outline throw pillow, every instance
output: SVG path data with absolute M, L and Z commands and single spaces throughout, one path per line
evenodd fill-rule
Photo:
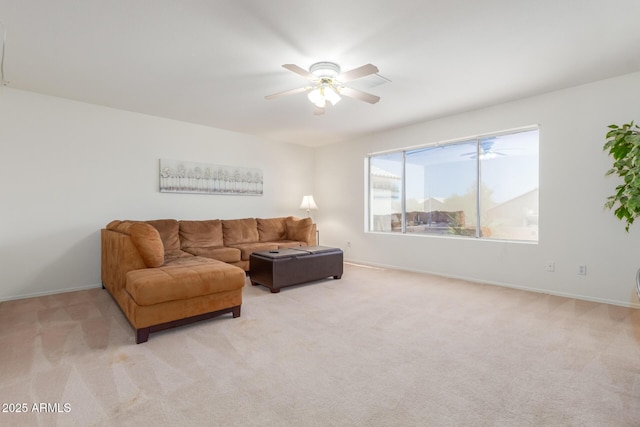
M 146 266 L 151 268 L 156 267 L 161 267 L 164 263 L 164 246 L 159 233 L 158 230 L 149 224 L 141 222 L 131 224 L 129 229 L 132 242 L 140 254 Z
M 287 233 L 287 237 L 289 240 L 309 242 L 311 239 L 311 232 L 313 227 L 313 223 L 311 218 L 306 218 L 302 219 L 294 217 L 287 217 L 286 221 Z

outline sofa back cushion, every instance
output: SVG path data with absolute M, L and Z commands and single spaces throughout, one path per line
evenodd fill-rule
M 233 244 L 259 242 L 259 235 L 257 226 L 257 222 L 255 218 L 245 218 L 247 219 L 222 220 L 223 234 L 224 245 L 229 246 Z
M 151 225 L 158 230 L 164 246 L 164 251 L 169 251 L 180 250 L 179 229 L 179 224 L 177 220 L 173 219 L 162 219 L 156 220 L 145 221 L 146 223 Z
M 223 238 L 222 221 L 217 219 L 215 220 L 189 221 L 179 221 L 179 232 L 181 249 L 196 248 L 221 247 L 224 245 Z
M 268 242 L 279 241 L 287 239 L 286 218 L 282 217 L 283 218 L 273 218 L 267 219 L 257 218 L 257 224 L 259 236 L 259 240 L 263 242 Z
M 151 268 L 156 267 L 161 267 L 164 263 L 164 246 L 158 230 L 149 224 L 142 222 L 134 222 L 128 228 L 129 233 L 132 242 L 140 254 L 146 266 Z
M 296 217 L 291 216 L 286 218 L 287 237 L 289 240 L 309 242 L 311 241 L 311 234 L 313 226 L 313 222 L 311 218 L 305 218 L 301 219 Z

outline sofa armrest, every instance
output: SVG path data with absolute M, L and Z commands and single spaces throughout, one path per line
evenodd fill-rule
M 113 293 L 118 292 L 125 288 L 126 278 L 126 273 L 129 271 L 147 268 L 141 256 L 132 241 L 129 235 L 116 231 L 105 229 L 101 229 L 101 277 L 103 285 Z
M 313 223 L 309 241 L 307 241 L 308 246 L 314 246 L 318 245 L 318 235 L 316 223 Z

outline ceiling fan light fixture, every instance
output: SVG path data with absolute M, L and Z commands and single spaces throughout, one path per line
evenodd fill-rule
M 333 86 L 324 85 L 317 87 L 311 91 L 308 95 L 308 99 L 315 105 L 319 108 L 323 108 L 326 106 L 326 102 L 329 101 L 333 105 L 337 104 L 341 99 L 336 90 Z
M 328 100 L 333 106 L 341 100 L 341 98 L 338 94 L 335 88 L 331 86 L 332 87 L 327 87 L 324 92 L 326 100 Z
M 311 86 L 304 87 L 274 94 L 265 96 L 265 99 L 274 99 L 283 96 L 302 92 L 306 92 L 308 99 L 315 105 L 314 112 L 315 115 L 322 115 L 328 100 L 333 106 L 340 101 L 342 95 L 353 98 L 372 104 L 378 103 L 380 97 L 345 86 L 346 83 L 378 72 L 378 68 L 372 64 L 366 64 L 346 72 L 342 73 L 339 65 L 335 63 L 325 61 L 323 62 L 316 62 L 309 67 L 309 71 L 295 64 L 283 64 L 282 67 L 312 82 Z
M 323 92 L 323 88 L 319 87 L 318 87 L 314 89 L 308 94 L 308 99 L 315 105 L 319 108 L 324 108 L 326 103 L 326 99 L 324 96 Z

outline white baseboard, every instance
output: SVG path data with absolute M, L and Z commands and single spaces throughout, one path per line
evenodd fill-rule
M 0 298 L 0 302 L 16 300 L 24 299 L 43 296 L 53 295 L 57 294 L 77 291 L 90 289 L 101 288 L 103 284 L 92 284 L 94 285 L 80 286 L 82 287 L 67 288 L 49 291 L 40 292 L 28 294 L 24 294 L 10 297 L 6 298 Z
M 359 261 L 360 260 L 345 259 L 345 263 L 353 264 L 368 267 L 380 268 L 418 273 L 429 274 L 444 277 L 491 285 L 499 286 L 532 292 L 587 301 L 602 303 L 630 308 L 640 309 L 640 303 L 625 302 L 600 298 L 595 298 L 583 295 L 551 291 L 499 282 L 483 280 L 471 277 L 460 276 L 452 275 L 429 271 L 405 268 L 389 265 L 374 263 Z

